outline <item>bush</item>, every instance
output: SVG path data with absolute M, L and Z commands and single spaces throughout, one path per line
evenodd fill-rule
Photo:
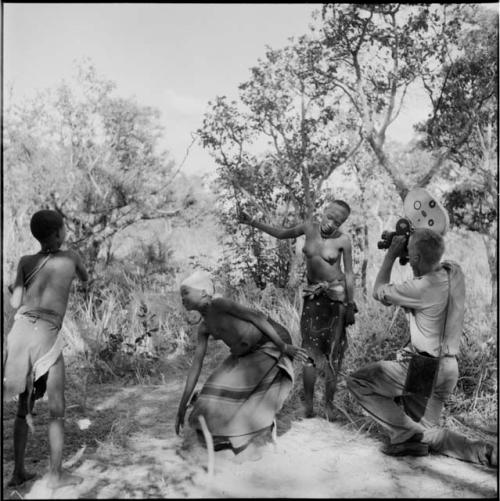
M 101 270 L 100 278 L 91 284 L 88 291 L 81 291 L 70 298 L 65 324 L 66 338 L 69 342 L 68 359 L 70 368 L 87 371 L 86 381 L 100 383 L 120 379 L 135 383 L 143 383 L 161 379 L 162 371 L 165 362 L 184 352 L 186 341 L 186 337 L 179 298 L 172 291 L 173 276 L 167 275 L 149 275 L 126 264 L 121 269 L 117 262 L 108 268 Z

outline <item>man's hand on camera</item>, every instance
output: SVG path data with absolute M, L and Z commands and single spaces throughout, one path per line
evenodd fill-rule
M 387 252 L 388 257 L 395 259 L 401 255 L 406 245 L 407 237 L 403 235 L 394 235 L 390 246 Z

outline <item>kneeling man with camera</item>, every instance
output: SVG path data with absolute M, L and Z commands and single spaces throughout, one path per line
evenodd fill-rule
M 397 360 L 372 363 L 353 373 L 347 379 L 348 388 L 362 407 L 388 431 L 390 442 L 381 450 L 386 454 L 396 456 L 412 455 L 423 456 L 430 452 L 436 452 L 460 459 L 493 467 L 497 465 L 498 446 L 481 441 L 473 441 L 451 430 L 439 427 L 439 419 L 444 403 L 455 387 L 458 379 L 458 367 L 456 358 L 463 329 L 465 293 L 465 280 L 460 266 L 454 262 L 440 262 L 444 251 L 444 242 L 442 236 L 429 228 L 417 228 L 408 236 L 394 234 L 376 279 L 373 296 L 385 306 L 396 305 L 402 306 L 409 315 L 410 343 L 398 355 Z M 396 284 L 390 283 L 391 270 L 396 259 L 406 254 L 415 278 Z

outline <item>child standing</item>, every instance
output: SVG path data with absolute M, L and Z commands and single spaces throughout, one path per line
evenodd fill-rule
M 47 484 L 52 488 L 79 483 L 83 479 L 62 470 L 62 455 L 64 440 L 64 416 L 65 408 L 64 391 L 65 377 L 61 338 L 58 334 L 66 311 L 70 287 L 75 276 L 85 283 L 89 278 L 79 256 L 73 251 L 60 249 L 66 235 L 63 220 L 59 213 L 51 210 L 42 210 L 34 213 L 30 224 L 31 232 L 41 245 L 41 249 L 37 254 L 21 256 L 10 302 L 12 307 L 17 309 L 13 326 L 7 336 L 4 366 L 3 393 L 5 400 L 19 394 L 18 409 L 14 425 L 14 472 L 7 486 L 18 486 L 36 475 L 25 470 L 24 461 L 28 430 L 31 425 L 31 414 L 35 400 L 40 398 L 47 392 L 50 417 L 49 429 L 50 465 Z

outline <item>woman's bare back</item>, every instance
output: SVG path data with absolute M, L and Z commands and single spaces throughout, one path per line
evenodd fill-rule
M 221 308 L 220 300 L 214 299 L 206 314 L 205 321 L 208 332 L 216 339 L 220 339 L 230 348 L 232 353 L 236 355 L 240 355 L 247 352 L 260 342 L 264 334 L 259 328 L 250 321 L 242 319 L 228 311 L 227 306 L 230 302 L 224 299 L 225 308 Z

